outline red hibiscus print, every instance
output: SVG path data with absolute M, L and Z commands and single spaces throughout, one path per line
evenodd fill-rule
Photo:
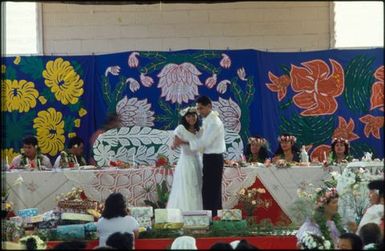
M 370 110 L 372 110 L 378 107 L 382 111 L 384 111 L 384 66 L 381 66 L 375 71 L 374 76 L 378 81 L 375 82 L 372 86 L 372 92 L 370 100 L 370 104 L 371 104 Z
M 338 117 L 339 123 L 338 127 L 334 130 L 332 138 L 338 138 L 340 137 L 346 139 L 351 142 L 352 141 L 359 138 L 359 136 L 353 132 L 355 125 L 353 119 L 350 119 L 348 124 L 346 121 L 343 117 L 339 116 Z
M 368 114 L 358 119 L 365 124 L 364 133 L 366 137 L 370 137 L 369 136 L 371 133 L 375 138 L 380 139 L 380 130 L 384 125 L 384 117 L 376 116 L 378 117 L 373 116 Z
M 300 114 L 303 116 L 314 116 L 332 114 L 337 110 L 338 104 L 335 98 L 341 95 L 344 89 L 344 72 L 342 66 L 337 61 L 330 59 L 332 67 L 331 70 L 327 64 L 322 60 L 314 60 L 302 63 L 301 64 L 305 67 L 299 67 L 292 65 L 290 74 L 291 80 L 291 85 L 294 92 L 300 92 L 293 97 L 293 101 L 299 108 L 306 109 Z
M 287 88 L 290 84 L 290 80 L 289 76 L 285 75 L 283 75 L 279 77 L 276 76 L 269 71 L 268 76 L 269 74 L 269 78 L 272 83 L 266 83 L 266 86 L 273 92 L 277 92 L 278 94 L 278 100 L 280 101 L 286 96 L 287 92 Z

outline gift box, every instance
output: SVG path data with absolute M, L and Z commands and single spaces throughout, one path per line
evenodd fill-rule
M 149 218 L 153 217 L 153 207 L 131 207 L 129 208 L 130 212 L 131 216 L 132 216 L 137 219 L 140 218 Z
M 144 227 L 146 230 L 149 226 L 151 229 L 152 225 L 152 219 L 148 217 L 139 217 L 141 218 L 136 218 L 137 222 L 138 222 L 140 227 Z
M 43 221 L 49 221 L 54 220 L 59 221 L 61 217 L 61 212 L 52 210 L 48 211 L 43 214 Z
M 80 239 L 85 239 L 85 229 L 84 224 L 72 224 L 74 225 L 70 225 L 58 226 L 56 229 L 56 236 L 57 240 L 66 241 Z
M 218 210 L 217 213 L 218 217 L 222 219 L 220 220 L 226 220 L 237 221 L 242 220 L 242 211 L 239 209 L 221 209 L 223 210 Z
M 62 213 L 61 216 L 61 220 L 64 221 L 79 221 L 92 222 L 94 221 L 94 217 L 93 216 L 88 214 L 74 213 Z
M 182 213 L 183 217 L 185 216 L 200 215 L 202 216 L 207 215 L 209 217 L 210 223 L 212 220 L 212 211 L 210 210 L 193 210 L 191 211 L 185 211 Z
M 239 221 L 213 221 L 213 225 L 211 227 L 212 230 L 223 230 L 231 232 L 232 231 L 238 231 L 242 229 L 247 228 L 247 221 L 245 220 L 241 220 Z
M 40 214 L 40 215 L 28 217 L 23 218 L 24 223 L 28 224 L 35 223 L 43 222 L 43 214 Z
M 18 210 L 17 212 L 17 216 L 24 217 L 22 218 L 26 217 L 30 217 L 38 215 L 38 209 L 36 208 L 29 208 L 27 209 Z
M 95 240 L 99 238 L 99 236 L 97 230 L 96 223 L 94 222 L 89 222 L 91 223 L 84 224 L 85 234 L 85 238 L 88 240 Z
M 155 209 L 155 223 L 183 223 L 183 218 L 182 213 L 180 209 Z
M 210 220 L 208 216 L 206 215 L 187 215 L 183 216 L 184 223 L 183 228 L 198 229 L 208 229 L 210 224 Z
M 10 221 L 15 223 L 19 225 L 22 225 L 23 221 L 23 218 L 19 216 L 15 216 L 8 219 L 10 220 Z

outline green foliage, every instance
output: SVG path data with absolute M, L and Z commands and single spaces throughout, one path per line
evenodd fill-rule
M 334 125 L 334 120 L 333 116 L 304 117 L 298 114 L 291 116 L 291 119 L 286 119 L 283 115 L 279 116 L 282 122 L 280 125 L 280 133 L 290 133 L 297 137 L 297 143 L 299 146 L 313 144 L 318 145 L 328 141 L 333 133 Z
M 374 148 L 365 143 L 353 141 L 350 145 L 350 156 L 351 154 L 354 158 L 361 159 L 366 151 L 367 152 L 373 153 L 373 158 L 376 158 L 376 153 Z
M 72 132 L 74 125 L 73 120 L 75 119 L 74 117 L 70 115 L 71 116 L 65 116 L 64 119 L 64 131 L 67 132 Z
M 84 76 L 84 73 L 82 67 L 78 62 L 74 60 L 75 61 L 71 61 L 71 63 L 76 73 L 78 73 L 81 78 L 85 77 Z
M 41 91 L 40 95 L 43 96 L 47 99 L 47 103 L 51 103 L 55 102 L 55 97 L 53 93 L 51 92 L 49 88 L 44 88 L 42 92 Z
M 35 135 L 34 130 L 32 126 L 33 124 L 33 120 L 36 116 L 36 110 L 31 110 L 28 112 L 23 114 L 23 116 L 18 117 L 19 113 L 15 112 L 7 113 L 5 115 L 5 128 L 7 128 L 7 131 L 5 139 L 5 147 L 7 148 L 11 147 L 17 150 L 21 144 L 21 140 L 24 136 L 29 135 Z
M 30 76 L 35 80 L 41 79 L 42 77 L 42 73 L 44 69 L 44 65 L 42 60 L 40 56 L 33 56 L 29 57 L 22 57 L 22 58 L 19 65 L 20 71 Z
M 83 102 L 79 99 L 79 101 L 77 103 L 73 104 L 66 105 L 68 106 L 70 111 L 73 112 L 77 112 L 81 107 Z
M 16 79 L 16 72 L 15 68 L 14 68 L 10 65 L 8 65 L 6 66 L 5 79 L 14 80 Z
M 156 115 L 155 120 L 163 124 L 161 127 L 162 130 L 169 130 L 175 128 L 176 128 L 179 123 L 180 116 L 178 112 L 180 110 L 180 106 L 178 103 L 174 109 L 163 100 L 159 99 L 158 103 L 160 107 L 163 112 L 162 115 Z
M 370 103 L 371 87 L 374 81 L 373 72 L 371 68 L 373 61 L 374 63 L 375 58 L 369 58 L 363 55 L 358 55 L 352 59 L 347 66 L 345 72 L 345 83 L 344 98 L 348 108 L 355 113 L 366 113 L 369 109 Z
M 122 94 L 125 87 L 126 86 L 125 81 L 126 78 L 124 76 L 120 76 L 119 78 L 119 82 L 118 83 L 113 91 L 111 91 L 111 88 L 108 77 L 104 76 L 102 76 L 102 88 L 103 96 L 108 108 L 108 113 L 116 112 L 115 111 L 117 102 L 122 99 Z
M 144 200 L 144 203 L 149 206 L 152 206 L 154 209 L 159 208 L 166 208 L 167 203 L 169 195 L 169 191 L 166 180 L 163 180 L 161 184 L 156 184 L 157 195 L 158 199 L 156 202 L 153 202 L 148 200 Z

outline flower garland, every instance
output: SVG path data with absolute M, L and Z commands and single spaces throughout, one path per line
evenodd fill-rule
M 40 168 L 42 164 L 43 159 L 43 155 L 41 153 L 40 147 L 36 145 L 34 146 L 36 149 L 36 155 L 35 157 L 37 161 L 36 166 L 40 171 Z M 25 167 L 26 166 L 28 162 L 27 160 L 27 156 L 25 154 L 24 149 L 21 149 L 21 156 L 20 165 L 21 167 Z M 35 168 L 36 167 L 31 165 L 31 168 Z
M 278 142 L 285 141 L 290 141 L 294 143 L 296 143 L 297 139 L 295 136 L 282 136 L 284 135 L 278 137 Z
M 39 236 L 35 235 L 28 235 L 30 236 L 26 236 L 20 239 L 19 242 L 24 245 L 26 245 L 27 241 L 31 238 L 35 240 L 36 244 L 36 249 L 46 249 L 47 245 L 46 244 Z
M 322 250 L 326 249 L 330 249 L 332 245 L 331 241 L 330 241 L 326 239 L 322 236 L 319 236 L 315 234 L 309 232 L 305 232 L 300 241 L 301 245 L 301 249 L 318 249 Z
M 77 163 L 80 165 L 78 166 L 82 166 L 86 165 L 86 162 L 83 156 L 82 156 L 79 158 L 74 154 L 68 151 L 70 150 L 66 149 L 60 153 L 61 158 L 60 161 L 60 166 L 64 168 L 72 168 Z M 74 145 L 74 147 L 77 147 L 77 145 Z

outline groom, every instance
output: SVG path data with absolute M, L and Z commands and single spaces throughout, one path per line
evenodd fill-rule
M 212 104 L 210 98 L 206 96 L 201 96 L 196 100 L 198 113 L 203 117 L 203 121 L 202 126 L 203 132 L 202 136 L 189 142 L 184 142 L 176 136 L 174 144 L 179 145 L 185 143 L 190 144 L 190 148 L 194 151 L 198 150 L 203 152 L 203 177 L 202 188 L 203 210 L 212 210 L 212 215 L 213 217 L 217 215 L 217 210 L 222 208 L 222 180 L 224 160 L 223 155 L 226 149 L 224 134 L 224 126 L 219 117 L 217 112 L 212 110 Z

